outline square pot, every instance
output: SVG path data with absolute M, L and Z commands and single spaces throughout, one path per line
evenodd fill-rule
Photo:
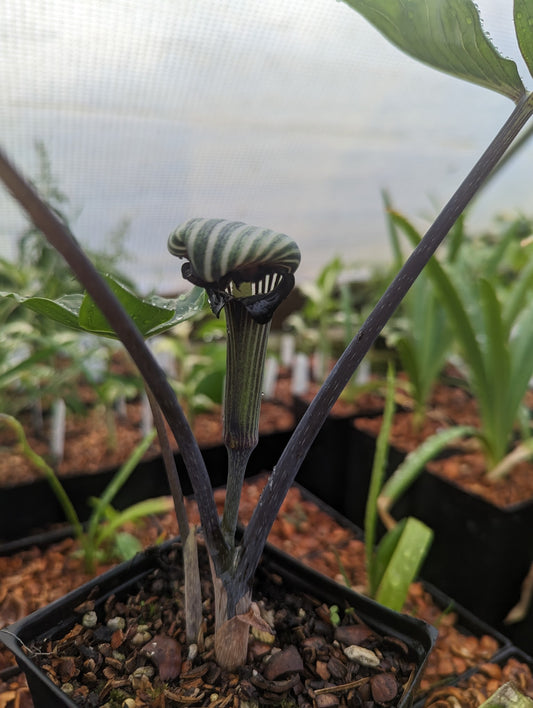
M 395 518 L 414 516 L 434 530 L 434 541 L 422 568 L 422 576 L 493 626 L 501 626 L 501 621 L 518 599 L 520 586 L 533 560 L 533 499 L 502 508 L 425 469 L 393 507 L 392 512 Z M 351 455 L 353 474 L 346 490 L 343 511 L 348 518 L 356 523 L 360 521 L 368 490 L 369 468 L 375 452 L 376 439 L 367 433 L 354 428 Z M 405 457 L 405 453 L 391 447 L 387 469 L 389 475 Z
M 134 559 L 117 567 L 70 593 L 61 599 L 23 619 L 0 632 L 0 639 L 14 654 L 19 665 L 26 674 L 28 682 L 36 708 L 48 708 L 52 706 L 67 706 L 71 708 L 76 704 L 39 669 L 24 652 L 23 647 L 35 639 L 60 637 L 70 630 L 76 622 L 74 610 L 91 594 L 97 612 L 111 595 L 126 595 L 128 589 L 138 588 L 139 583 L 158 567 L 160 555 L 170 548 L 174 542 L 169 542 L 159 549 L 152 549 L 140 554 Z M 352 607 L 359 618 L 381 634 L 396 637 L 406 644 L 416 667 L 411 684 L 397 704 L 403 708 L 412 704 L 414 691 L 425 662 L 435 640 L 436 630 L 423 622 L 391 611 L 318 574 L 272 548 L 266 548 L 262 564 L 281 578 L 284 586 L 295 592 L 306 593 L 329 605 L 336 604 L 340 607 Z

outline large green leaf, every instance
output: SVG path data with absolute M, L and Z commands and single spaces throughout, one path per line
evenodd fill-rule
M 514 5 L 514 20 L 516 33 L 520 50 L 532 76 L 533 74 L 533 0 L 515 0 Z
M 13 292 L 0 291 L 0 298 L 10 299 L 44 316 L 68 327 L 75 329 L 79 329 L 78 318 L 78 314 L 81 304 L 83 298 L 83 294 L 70 295 L 64 296 L 56 300 L 36 296 L 25 297 Z
M 110 276 L 105 276 L 106 281 L 145 338 L 164 332 L 201 311 L 205 302 L 205 291 L 196 286 L 187 294 L 174 299 L 166 299 L 158 296 L 140 297 Z M 89 295 L 80 294 L 64 296 L 56 300 L 39 297 L 25 297 L 16 293 L 0 292 L 0 297 L 9 298 L 30 309 L 72 329 L 86 331 L 105 336 L 115 338 L 115 333 Z
M 196 287 L 188 294 L 169 300 L 156 296 L 141 298 L 113 278 L 106 276 L 108 284 L 124 308 L 133 320 L 140 331 L 146 338 L 162 333 L 181 321 L 189 318 L 201 310 L 204 304 L 205 292 L 200 288 Z M 116 337 L 114 331 L 90 296 L 86 293 L 79 311 L 79 324 L 85 330 L 108 337 Z
M 476 6 L 471 0 L 345 0 L 345 2 L 371 22 L 386 38 L 409 55 L 444 72 L 499 92 L 516 101 L 524 94 L 525 90 L 514 62 L 502 57 L 484 33 Z M 525 27 L 523 33 L 526 50 L 531 58 L 531 27 L 527 41 Z M 531 0 L 520 0 L 519 4 L 531 9 Z

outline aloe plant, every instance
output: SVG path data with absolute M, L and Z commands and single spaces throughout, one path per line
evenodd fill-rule
M 475 5 L 469 0 L 410 0 L 350 0 L 349 4 L 364 15 L 394 43 L 426 63 L 499 92 L 517 102 L 511 115 L 407 260 L 338 361 L 298 425 L 270 477 L 241 541 L 235 544 L 231 537 L 235 511 L 233 507 L 219 520 L 205 464 L 173 390 L 145 344 L 143 336 L 165 327 L 174 315 L 169 307 L 164 318 L 156 303 L 134 322 L 117 299 L 126 294 L 99 274 L 60 219 L 49 208 L 0 151 L 0 178 L 48 240 L 65 258 L 94 303 L 93 318 L 105 332 L 113 330 L 131 354 L 147 384 L 148 390 L 163 412 L 177 440 L 193 486 L 214 575 L 220 611 L 215 647 L 220 664 L 234 667 L 246 657 L 247 630 L 239 631 L 239 612 L 249 609 L 251 581 L 273 522 L 307 452 L 332 407 L 366 353 L 446 235 L 533 113 L 533 95 L 525 90 L 514 63 L 501 57 L 483 32 Z M 290 239 L 267 232 L 265 250 L 261 252 L 257 229 L 249 232 L 254 251 L 251 265 L 246 240 L 238 240 L 247 229 L 201 219 L 179 228 L 171 243 L 175 255 L 186 257 L 186 277 L 205 286 L 214 312 L 226 306 L 235 321 L 227 326 L 234 339 L 229 356 L 227 397 L 242 401 L 243 409 L 232 408 L 232 401 L 225 402 L 231 412 L 226 427 L 227 444 L 236 448 L 230 466 L 238 480 L 254 437 L 256 409 L 255 395 L 260 388 L 251 372 L 248 357 L 254 357 L 256 366 L 264 360 L 264 329 L 275 307 L 292 285 L 298 250 Z M 515 25 L 520 48 L 530 71 L 533 67 L 532 0 L 515 0 Z M 26 304 L 59 314 L 76 326 L 87 314 L 71 299 L 60 304 L 33 300 Z M 209 226 L 220 236 L 226 227 L 230 228 L 229 242 L 198 238 Z M 228 653 L 227 632 L 236 627 L 241 641 L 236 643 L 234 653 Z M 122 300 L 135 316 L 137 304 L 128 295 Z M 146 322 L 150 312 L 159 318 L 154 326 Z M 277 253 L 276 249 L 280 241 L 290 250 Z M 245 375 L 239 380 L 241 364 Z M 250 391 L 243 390 L 244 379 Z

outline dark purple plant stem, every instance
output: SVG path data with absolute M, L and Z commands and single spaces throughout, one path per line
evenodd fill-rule
M 162 456 L 170 489 L 172 494 L 179 532 L 182 542 L 185 543 L 189 533 L 189 526 L 182 489 L 174 457 L 165 426 L 163 415 L 157 401 L 148 387 L 146 391 L 159 441 Z
M 236 575 L 245 586 L 253 576 L 269 533 L 283 501 L 312 443 L 334 404 L 385 325 L 397 308 L 413 283 L 452 227 L 533 113 L 533 94 L 525 94 L 496 136 L 433 223 L 420 243 L 400 270 L 363 325 L 341 357 L 308 408 L 290 439 L 271 475 L 244 534 L 241 555 Z
M 63 257 L 104 315 L 133 359 L 164 414 L 175 437 L 189 474 L 200 513 L 207 544 L 217 571 L 226 564 L 227 548 L 223 538 L 209 478 L 200 450 L 188 423 L 164 372 L 153 357 L 139 331 L 98 272 L 79 246 L 67 227 L 45 203 L 33 188 L 19 173 L 0 148 L 0 177 L 12 195 L 28 214 L 34 224 Z

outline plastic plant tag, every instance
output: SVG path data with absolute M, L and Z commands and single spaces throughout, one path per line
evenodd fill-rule
M 263 394 L 265 399 L 271 399 L 274 397 L 276 382 L 278 377 L 279 367 L 277 360 L 273 357 L 267 357 L 265 364 L 265 367 L 263 379 Z
M 57 399 L 53 405 L 51 430 L 50 439 L 50 444 L 51 454 L 54 461 L 57 464 L 62 461 L 64 452 L 65 428 L 66 422 L 66 405 L 64 399 Z
M 293 371 L 291 385 L 291 390 L 292 394 L 297 396 L 305 394 L 309 387 L 309 358 L 304 354 L 299 353 L 295 356 L 294 361 Z

